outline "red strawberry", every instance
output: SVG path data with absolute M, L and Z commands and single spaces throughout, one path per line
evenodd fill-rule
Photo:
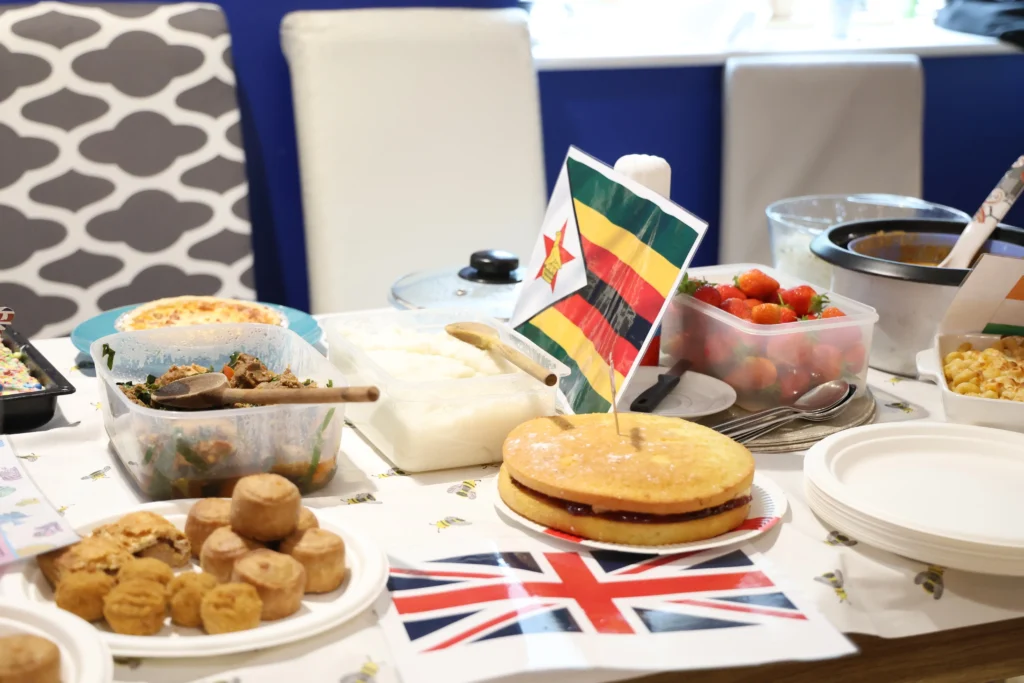
M 718 370 L 718 372 L 723 372 L 733 365 L 737 358 L 733 336 L 726 333 L 709 335 L 705 341 L 704 350 L 704 355 L 708 365 Z
M 780 323 L 789 323 L 798 321 L 798 317 L 796 313 L 792 309 L 787 306 L 782 306 L 780 313 Z
M 828 302 L 827 296 L 823 295 L 818 295 L 814 289 L 806 284 L 788 289 L 780 289 L 778 293 L 780 302 L 792 308 L 798 316 L 805 316 L 811 313 L 816 313 L 820 311 L 822 306 Z
M 752 310 L 756 307 L 763 304 L 763 302 L 757 299 L 743 299 L 743 303 L 750 309 Z
M 733 285 L 729 284 L 720 284 L 715 286 L 721 295 L 723 301 L 731 298 L 746 299 L 746 295 L 739 289 Z
M 781 403 L 785 405 L 790 405 L 809 390 L 811 378 L 810 374 L 806 369 L 790 367 L 788 368 L 780 368 L 778 377 L 780 394 L 779 398 Z
M 720 307 L 723 310 L 737 317 L 747 320 L 751 320 L 751 309 L 746 306 L 743 300 L 737 299 L 728 299 L 723 301 Z
M 748 297 L 757 298 L 763 300 L 768 300 L 771 295 L 778 290 L 779 286 L 778 282 L 758 269 L 754 269 L 738 275 L 735 279 L 735 285 Z
M 780 324 L 783 307 L 777 304 L 769 303 L 757 305 L 751 312 L 752 321 L 758 324 Z
M 811 365 L 813 372 L 820 376 L 822 382 L 838 379 L 842 376 L 843 368 L 843 363 L 842 352 L 837 348 L 833 346 L 825 344 L 820 344 L 812 348 L 811 353 Z
M 777 364 L 798 367 L 804 367 L 809 363 L 811 347 L 809 339 L 804 334 L 786 334 L 773 336 L 768 339 L 765 354 L 768 358 Z
M 819 319 L 819 318 L 818 314 L 810 313 L 806 315 L 801 317 L 801 320 L 815 320 Z
M 867 353 L 863 344 L 857 343 L 843 351 L 843 358 L 846 369 L 849 373 L 855 374 L 859 374 L 864 368 L 867 357 Z
M 712 306 L 717 307 L 722 303 L 722 298 L 720 293 L 714 286 L 708 285 L 703 285 L 694 292 L 693 297 Z
M 820 317 L 824 319 L 828 318 L 845 317 L 846 314 L 839 309 L 833 306 L 830 306 L 821 311 Z
M 683 278 L 678 288 L 677 293 L 689 295 L 693 295 L 700 287 L 710 284 L 706 280 L 700 279 L 691 279 L 687 273 L 684 273 Z
M 774 384 L 778 375 L 776 366 L 768 358 L 752 357 L 745 357 L 737 367 L 725 377 L 724 381 L 739 391 L 746 392 L 754 392 L 762 390 Z

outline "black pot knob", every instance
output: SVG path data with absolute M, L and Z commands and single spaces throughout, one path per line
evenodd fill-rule
M 501 250 L 485 250 L 473 253 L 470 258 L 470 265 L 459 271 L 459 276 L 464 279 L 470 281 L 491 284 L 517 284 L 521 279 L 518 272 L 519 260 L 515 254 Z

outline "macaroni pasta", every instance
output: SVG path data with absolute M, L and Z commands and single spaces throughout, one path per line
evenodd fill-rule
M 964 343 L 957 350 L 946 355 L 944 359 L 944 375 L 950 389 L 958 394 L 979 397 L 1024 402 L 1024 337 L 1004 337 L 989 348 L 981 351 L 975 350 L 970 343 Z

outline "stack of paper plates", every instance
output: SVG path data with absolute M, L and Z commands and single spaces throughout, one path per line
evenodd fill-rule
M 809 449 L 804 466 L 806 492 L 810 508 L 828 525 L 857 541 L 934 565 L 988 574 L 1024 576 L 1024 447 L 1024 434 L 974 426 L 925 422 L 904 422 L 858 427 L 829 437 Z

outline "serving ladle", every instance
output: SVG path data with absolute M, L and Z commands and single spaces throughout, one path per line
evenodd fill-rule
M 151 393 L 151 401 L 164 406 L 188 410 L 203 410 L 237 403 L 261 405 L 374 402 L 379 398 L 380 392 L 376 386 L 352 387 L 242 389 L 230 388 L 227 376 L 222 373 L 202 373 L 169 383 Z
M 939 267 L 964 269 L 969 268 L 980 250 L 1009 210 L 1024 191 L 1024 156 L 1020 156 L 1008 170 L 980 207 L 972 220 L 964 229 L 948 255 L 939 263 Z

